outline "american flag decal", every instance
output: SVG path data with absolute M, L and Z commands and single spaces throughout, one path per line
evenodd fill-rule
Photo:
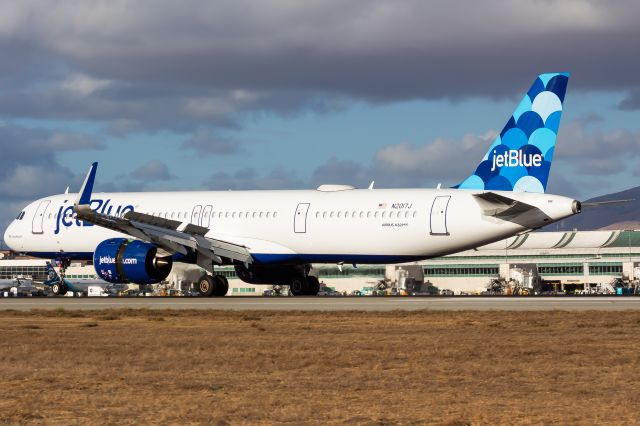
M 379 203 L 378 206 L 379 209 L 383 209 L 387 208 L 387 204 L 385 203 Z

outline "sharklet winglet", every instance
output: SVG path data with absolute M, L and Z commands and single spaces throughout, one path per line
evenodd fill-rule
M 96 174 L 98 163 L 94 162 L 91 166 L 86 177 L 75 202 L 74 207 L 76 208 L 83 205 L 90 205 Z

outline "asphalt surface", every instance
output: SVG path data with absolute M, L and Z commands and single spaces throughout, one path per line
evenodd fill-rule
M 64 297 L 50 297 L 0 298 L 0 310 L 64 309 L 71 310 L 120 309 L 118 308 L 175 309 L 261 310 L 280 311 L 344 311 L 348 310 L 367 311 L 389 311 L 398 310 L 405 311 L 428 310 L 452 311 L 461 310 L 514 310 L 518 311 L 565 310 L 631 310 L 640 309 L 640 297 L 608 296 L 600 297 L 587 296 L 583 297 L 354 297 L 235 297 L 213 298 L 183 297 L 76 298 Z

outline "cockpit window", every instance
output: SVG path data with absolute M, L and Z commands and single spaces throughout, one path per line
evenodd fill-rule
M 24 210 L 23 212 L 22 210 L 17 217 L 16 220 L 22 220 L 24 218 L 25 214 Z

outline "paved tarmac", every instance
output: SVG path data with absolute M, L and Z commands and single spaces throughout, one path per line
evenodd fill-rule
M 71 310 L 117 309 L 121 308 L 170 309 L 260 310 L 279 311 L 344 311 L 348 310 L 369 311 L 390 311 L 397 310 L 406 311 L 429 310 L 451 311 L 462 310 L 514 310 L 518 311 L 565 310 L 633 310 L 640 309 L 640 297 L 605 296 L 601 297 L 588 296 L 584 297 L 229 297 L 219 298 L 171 297 L 86 298 L 54 297 L 0 298 L 0 310 L 64 309 Z

